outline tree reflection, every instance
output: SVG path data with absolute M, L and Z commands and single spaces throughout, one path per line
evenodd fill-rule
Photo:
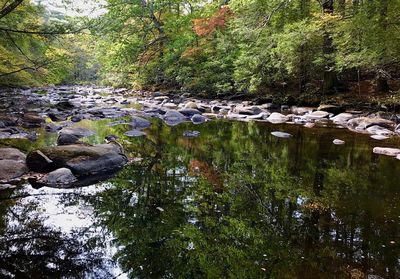
M 131 149 L 144 158 L 141 163 L 127 168 L 112 182 L 117 186 L 114 190 L 103 193 L 103 203 L 97 207 L 104 223 L 116 236 L 117 242 L 123 247 L 115 257 L 132 278 L 205 278 L 259 278 L 263 277 L 280 278 L 345 278 L 358 275 L 377 274 L 391 279 L 399 274 L 398 256 L 399 196 L 396 179 L 392 179 L 387 173 L 400 170 L 398 165 L 388 167 L 391 158 L 380 158 L 378 163 L 371 159 L 368 139 L 363 137 L 348 139 L 349 144 L 341 147 L 333 146 L 331 142 L 338 132 L 334 130 L 317 130 L 317 135 L 296 127 L 283 126 L 295 135 L 293 139 L 285 141 L 270 136 L 271 128 L 263 125 L 232 122 L 222 124 L 213 122 L 200 127 L 201 137 L 196 139 L 185 139 L 181 137 L 182 131 L 192 127 L 183 125 L 172 129 L 165 126 L 155 126 L 147 133 L 150 140 L 132 143 Z M 375 166 L 374 174 L 369 170 L 371 163 Z

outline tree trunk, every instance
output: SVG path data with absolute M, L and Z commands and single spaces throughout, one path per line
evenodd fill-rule
M 330 33 L 325 25 L 324 36 L 323 52 L 325 56 L 325 63 L 323 77 L 323 89 L 324 93 L 331 93 L 336 91 L 336 88 L 339 82 L 338 81 L 336 72 L 333 70 L 334 62 L 330 56 L 334 51 L 332 39 Z M 334 11 L 334 0 L 325 0 L 323 3 L 323 11 L 325 15 L 332 15 Z

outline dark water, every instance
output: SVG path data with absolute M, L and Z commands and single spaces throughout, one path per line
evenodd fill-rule
M 146 137 L 130 138 L 123 136 L 128 126 L 107 127 L 109 121 L 83 122 L 79 126 L 96 130 L 97 134 L 87 139 L 91 143 L 101 143 L 107 134 L 119 135 L 130 156 L 137 158 L 135 163 L 127 167 L 114 178 L 98 185 L 70 190 L 44 188 L 36 190 L 27 185 L 0 192 L 0 273 L 2 277 L 27 278 L 373 278 L 400 278 L 400 162 L 393 158 L 374 155 L 371 148 L 381 144 L 363 135 L 357 135 L 341 129 L 309 129 L 298 126 L 219 121 L 214 121 L 198 126 L 185 123 L 175 127 L 169 127 L 155 120 Z M 1 141 L 0 146 L 13 146 L 28 151 L 38 146 L 54 144 L 56 135 L 41 132 L 36 144 L 23 140 Z M 277 139 L 269 133 L 280 130 L 294 134 L 290 139 Z M 184 130 L 197 130 L 202 134 L 197 138 L 183 138 Z M 336 138 L 346 140 L 345 146 L 334 146 L 331 141 Z M 399 140 L 392 139 L 382 145 L 399 147 Z

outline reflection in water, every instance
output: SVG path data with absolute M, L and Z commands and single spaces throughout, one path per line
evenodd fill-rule
M 119 135 L 130 156 L 141 158 L 121 171 L 116 177 L 101 185 L 72 190 L 32 189 L 28 187 L 3 194 L 0 204 L 0 272 L 6 276 L 49 278 L 66 277 L 115 278 L 365 278 L 368 274 L 397 279 L 400 275 L 399 265 L 400 199 L 399 179 L 400 163 L 394 159 L 372 154 L 373 142 L 367 136 L 357 135 L 338 129 L 306 129 L 298 126 L 216 121 L 197 126 L 185 123 L 174 127 L 168 127 L 155 120 L 150 128 L 146 130 L 146 138 L 129 138 L 123 135 L 129 127 L 120 126 L 108 127 L 107 121 L 87 122 L 79 124 L 100 131 L 88 141 L 98 143 L 108 134 Z M 289 132 L 294 136 L 289 139 L 274 138 L 270 133 L 278 130 Z M 182 132 L 195 129 L 201 132 L 199 138 L 185 138 Z M 334 146 L 331 141 L 336 138 L 346 140 L 345 146 Z M 389 145 L 400 145 L 395 139 Z M 13 142 L 20 146 L 24 142 Z

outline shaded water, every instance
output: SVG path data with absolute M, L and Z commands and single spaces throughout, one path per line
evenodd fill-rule
M 318 128 L 308 129 L 300 126 L 220 121 L 213 121 L 197 126 L 187 122 L 171 128 L 154 119 L 144 138 L 129 138 L 123 135 L 130 128 L 122 125 L 108 127 L 109 120 L 99 121 L 82 121 L 78 126 L 96 130 L 97 134 L 87 139 L 91 143 L 101 143 L 106 135 L 114 134 L 119 136 L 129 155 L 137 158 L 135 163 L 126 167 L 114 178 L 98 185 L 70 190 L 44 188 L 36 190 L 27 185 L 0 191 L 0 274 L 6 277 L 61 278 L 320 278 L 365 278 L 370 275 L 392 278 L 400 278 L 400 160 L 372 154 L 375 141 L 364 135 L 357 135 L 341 129 Z M 39 130 L 40 135 L 35 144 L 25 140 L 1 140 L 0 146 L 13 146 L 28 151 L 39 146 L 54 144 L 56 135 Z M 274 138 L 270 133 L 279 130 L 291 133 L 294 137 L 287 139 Z M 186 138 L 181 135 L 187 130 L 201 131 L 199 138 Z M 385 144 L 392 147 L 400 147 L 399 139 L 391 139 Z M 336 146 L 331 143 L 336 137 L 345 140 L 346 145 Z

